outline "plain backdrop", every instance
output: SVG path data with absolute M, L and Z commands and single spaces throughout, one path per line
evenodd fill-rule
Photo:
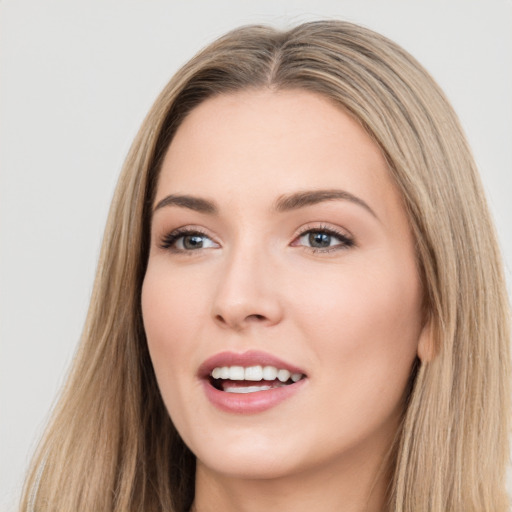
M 264 23 L 285 27 L 311 19 L 336 18 L 357 22 L 381 32 L 402 45 L 425 66 L 442 86 L 458 112 L 476 157 L 497 225 L 507 267 L 507 280 L 511 282 L 512 252 L 512 44 L 512 0 L 363 0 L 229 1 L 85 0 L 4 0 L 0 2 L 0 307 L 0 511 L 14 510 L 26 466 L 75 351 L 86 313 L 104 224 L 119 170 L 135 133 L 155 97 L 175 71 L 198 50 L 229 29 L 247 23 Z

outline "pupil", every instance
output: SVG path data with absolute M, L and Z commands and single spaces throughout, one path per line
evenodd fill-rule
M 203 241 L 202 236 L 196 235 L 188 235 L 183 238 L 183 245 L 185 249 L 194 249 L 201 248 L 203 244 Z
M 318 247 L 322 248 L 331 246 L 330 245 L 330 235 L 323 233 L 315 232 L 317 233 L 310 233 L 309 236 L 309 242 L 312 247 Z

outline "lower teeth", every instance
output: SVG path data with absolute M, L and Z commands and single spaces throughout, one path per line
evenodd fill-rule
M 241 394 L 250 393 L 261 391 L 266 391 L 272 389 L 274 389 L 270 386 L 250 386 L 248 387 L 227 387 L 223 390 L 224 392 L 233 393 L 237 393 Z
M 291 380 L 284 383 L 277 380 L 273 381 L 265 381 L 258 385 L 255 382 L 254 385 L 241 385 L 241 381 L 232 381 L 219 379 L 217 380 L 213 379 L 211 382 L 212 386 L 221 391 L 232 393 L 244 394 L 270 390 L 292 384 Z

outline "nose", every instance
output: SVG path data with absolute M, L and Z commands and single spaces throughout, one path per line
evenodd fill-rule
M 245 250 L 232 251 L 223 263 L 223 268 L 218 281 L 218 285 L 213 302 L 212 314 L 215 322 L 222 327 L 240 331 L 255 326 L 271 326 L 280 322 L 283 316 L 283 311 L 280 291 L 278 288 L 276 279 L 278 270 L 270 255 L 253 247 L 249 247 Z

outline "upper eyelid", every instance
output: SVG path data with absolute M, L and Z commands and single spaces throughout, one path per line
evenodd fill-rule
M 302 226 L 296 231 L 295 238 L 304 234 L 311 231 L 324 231 L 336 235 L 342 236 L 353 240 L 354 238 L 353 234 L 348 230 L 340 226 L 331 225 L 331 223 L 321 222 L 319 223 L 309 223 Z
M 216 240 L 216 237 L 210 234 L 205 228 L 199 226 L 192 225 L 188 226 L 184 226 L 169 230 L 165 230 L 161 235 L 156 236 L 162 238 L 168 237 L 172 235 L 180 236 L 184 236 L 188 234 L 192 234 L 196 233 L 212 239 L 212 240 Z
M 309 223 L 298 228 L 293 236 L 295 237 L 310 231 L 323 231 L 342 234 L 348 237 L 352 237 L 351 233 L 344 228 L 331 226 L 324 223 L 317 224 L 315 223 Z M 173 234 L 183 234 L 198 233 L 213 239 L 217 238 L 206 231 L 206 229 L 199 226 L 192 225 L 190 226 L 184 226 L 165 232 L 164 237 Z

